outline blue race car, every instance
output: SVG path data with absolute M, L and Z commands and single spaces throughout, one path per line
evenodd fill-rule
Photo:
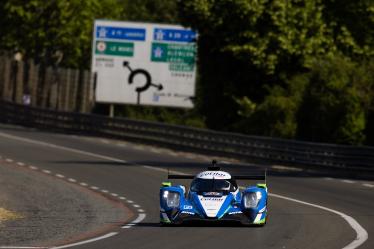
M 217 167 L 214 160 L 212 165 L 208 170 L 201 172 L 196 175 L 172 175 L 168 174 L 168 179 L 193 179 L 189 189 L 186 193 L 186 188 L 182 185 L 178 185 L 172 186 L 171 182 L 163 182 L 160 191 L 160 224 L 180 224 L 186 221 L 200 220 L 201 221 L 237 221 L 247 225 L 255 225 L 262 226 L 266 224 L 267 216 L 267 205 L 268 193 L 266 183 L 266 172 L 262 175 L 231 175 Z M 242 192 L 235 181 L 240 179 L 251 180 L 262 180 L 265 182 L 246 187 Z

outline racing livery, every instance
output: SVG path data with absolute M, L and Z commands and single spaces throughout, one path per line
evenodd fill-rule
M 172 186 L 171 182 L 163 182 L 160 191 L 160 220 L 161 224 L 180 224 L 185 221 L 198 220 L 221 221 L 237 221 L 247 225 L 258 225 L 262 226 L 266 224 L 267 214 L 267 198 L 268 196 L 266 182 L 266 172 L 262 175 L 231 175 L 227 172 L 221 171 L 219 167 L 215 166 L 215 161 L 213 161 L 213 166 L 208 168 L 208 170 L 201 172 L 196 175 L 168 175 L 168 179 L 193 179 L 188 190 L 182 185 L 176 185 Z M 262 180 L 265 182 L 247 187 L 241 192 L 236 182 L 237 179 L 256 180 Z

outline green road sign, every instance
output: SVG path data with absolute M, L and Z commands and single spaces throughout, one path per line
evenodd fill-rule
M 195 45 L 187 44 L 182 44 L 160 43 L 152 43 L 152 47 L 151 62 L 160 62 L 169 63 L 169 70 L 174 71 L 193 71 L 195 63 L 196 49 Z
M 108 55 L 120 56 L 133 57 L 134 55 L 134 43 L 124 42 L 120 42 L 100 41 L 96 41 L 96 49 L 95 54 Z
M 92 44 L 92 72 L 96 73 L 95 101 L 99 103 L 128 104 L 189 108 L 194 106 L 193 98 L 195 94 L 195 83 L 197 67 L 197 32 L 189 28 L 173 24 L 162 24 L 135 22 L 128 22 L 108 20 L 95 20 Z

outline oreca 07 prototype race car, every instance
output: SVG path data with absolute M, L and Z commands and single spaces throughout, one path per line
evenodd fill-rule
M 262 226 L 266 224 L 267 216 L 267 206 L 268 192 L 266 184 L 266 171 L 262 174 L 238 175 L 231 175 L 227 172 L 220 170 L 213 160 L 213 165 L 206 170 L 195 175 L 172 175 L 168 174 L 168 179 L 193 179 L 188 190 L 182 185 L 172 185 L 171 182 L 163 182 L 160 191 L 160 223 L 177 225 L 187 221 L 199 220 L 202 221 L 238 221 L 245 225 L 255 225 Z M 253 180 L 261 180 L 262 182 L 255 185 L 246 187 L 241 192 L 236 182 L 238 179 Z

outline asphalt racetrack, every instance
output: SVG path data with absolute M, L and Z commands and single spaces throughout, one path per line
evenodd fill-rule
M 342 179 L 319 176 L 310 176 L 303 174 L 277 174 L 268 176 L 269 200 L 269 219 L 266 227 L 245 227 L 234 224 L 193 224 L 177 227 L 159 227 L 159 202 L 158 198 L 160 183 L 165 180 L 167 167 L 179 172 L 190 173 L 197 172 L 208 166 L 211 158 L 146 146 L 133 144 L 120 141 L 74 135 L 65 135 L 6 125 L 0 125 L 0 156 L 25 165 L 33 165 L 38 170 L 85 186 L 92 191 L 100 191 L 115 198 L 120 198 L 129 209 L 131 220 L 127 224 L 122 224 L 111 231 L 71 245 L 50 245 L 50 247 L 61 248 L 113 249 L 120 248 L 138 249 L 153 248 L 161 249 L 181 248 L 226 248 L 234 249 L 263 248 L 291 249 L 344 248 L 374 248 L 374 187 L 373 182 L 357 179 Z M 249 165 L 225 164 L 223 168 L 233 173 L 247 171 L 253 167 Z M 250 183 L 240 182 L 241 187 Z

